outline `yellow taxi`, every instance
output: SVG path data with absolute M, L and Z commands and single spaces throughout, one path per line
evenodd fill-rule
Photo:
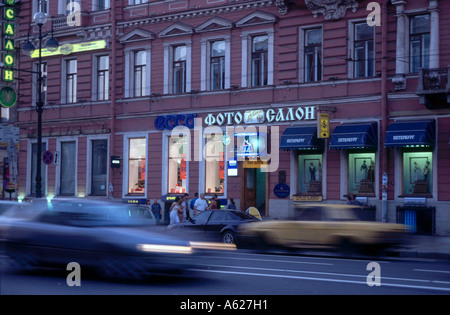
M 355 250 L 356 249 L 380 249 L 405 243 L 405 225 L 363 221 L 357 219 L 362 210 L 360 206 L 329 204 L 307 204 L 295 206 L 294 211 L 295 220 L 271 220 L 255 222 L 240 226 L 240 237 L 247 243 L 252 243 L 256 245 L 271 246 L 290 248 L 303 248 L 330 247 Z

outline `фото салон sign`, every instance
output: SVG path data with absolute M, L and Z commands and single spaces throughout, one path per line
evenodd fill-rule
M 271 108 L 264 110 L 255 110 L 245 111 L 243 115 L 240 111 L 234 112 L 229 112 L 213 114 L 208 114 L 204 120 L 205 124 L 209 126 L 217 124 L 218 125 L 229 125 L 236 124 L 238 125 L 242 123 L 247 124 L 261 123 L 266 122 L 270 123 L 275 122 L 279 122 L 307 120 L 312 120 L 316 119 L 316 106 L 300 106 L 298 107 L 276 108 L 278 109 Z

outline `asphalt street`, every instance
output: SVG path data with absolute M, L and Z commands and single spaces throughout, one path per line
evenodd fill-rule
M 6 295 L 28 294 L 71 295 L 75 294 L 96 295 L 196 295 L 200 296 L 229 295 L 285 295 L 322 294 L 357 295 L 426 294 L 450 294 L 450 262 L 446 260 L 399 258 L 391 258 L 375 260 L 362 258 L 330 257 L 276 254 L 262 254 L 246 251 L 220 252 L 200 257 L 198 264 L 186 271 L 186 276 L 180 277 L 156 276 L 144 282 L 105 281 L 81 269 L 81 286 L 68 286 L 66 281 L 69 271 L 63 270 L 44 270 L 17 273 L 3 272 L 0 279 L 0 294 Z

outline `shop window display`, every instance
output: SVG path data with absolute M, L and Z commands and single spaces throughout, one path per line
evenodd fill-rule
M 375 192 L 374 188 L 375 174 L 375 153 L 349 153 L 348 178 L 348 194 L 374 194 Z
M 432 152 L 403 152 L 403 195 L 416 195 L 431 194 L 432 190 Z
M 128 171 L 128 193 L 133 194 L 145 194 L 146 162 L 146 138 L 134 138 L 129 140 L 129 148 Z
M 307 155 L 299 155 L 298 158 L 299 163 L 298 166 L 298 194 L 322 194 L 322 154 L 309 154 Z
M 168 193 L 185 193 L 187 190 L 187 150 L 188 150 L 186 137 L 169 137 L 169 143 L 168 176 Z
M 224 194 L 225 174 L 225 147 L 222 141 L 222 138 L 215 136 L 211 135 L 207 140 L 205 150 L 205 193 L 210 194 L 214 193 L 217 194 Z

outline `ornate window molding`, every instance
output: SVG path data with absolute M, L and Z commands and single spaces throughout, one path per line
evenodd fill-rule
M 358 3 L 354 0 L 305 0 L 306 5 L 312 12 L 315 18 L 317 18 L 319 14 L 322 14 L 326 20 L 337 20 L 343 18 L 345 14 L 348 9 L 352 9 L 355 13 L 358 7 Z

